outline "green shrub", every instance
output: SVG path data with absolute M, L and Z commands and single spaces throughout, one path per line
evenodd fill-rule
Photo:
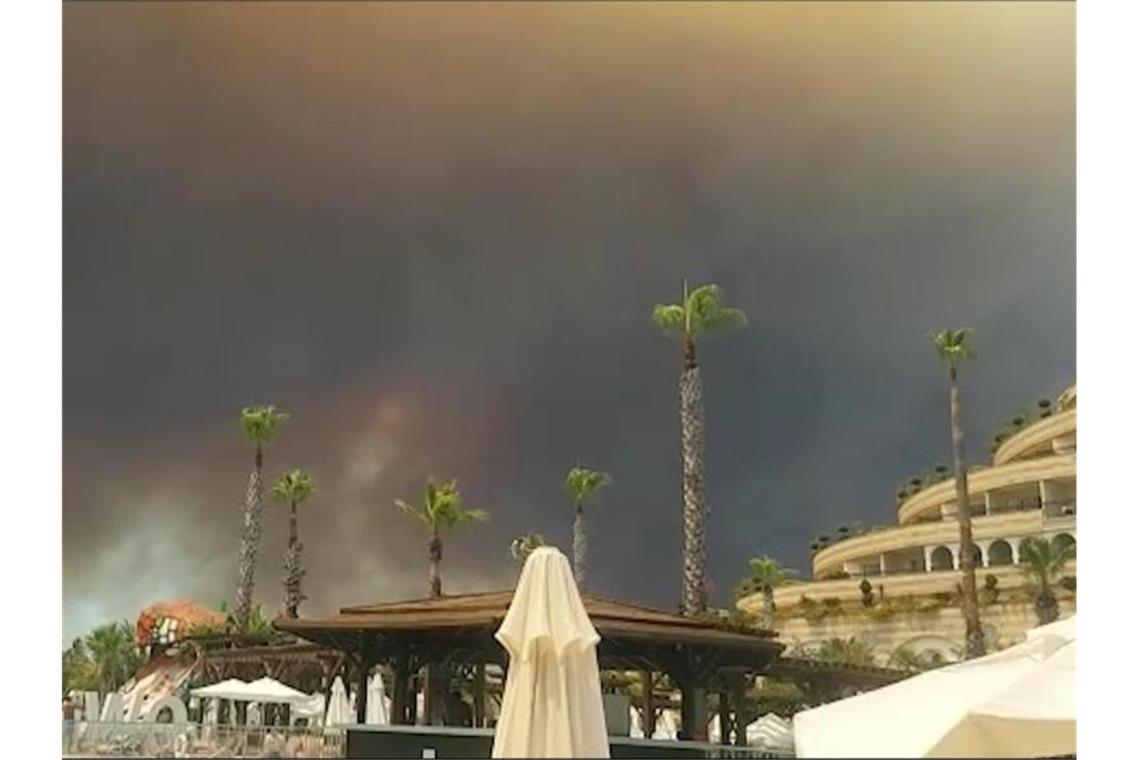
M 861 596 L 861 601 L 864 607 L 871 607 L 874 603 L 874 599 L 872 585 L 865 577 L 859 585 Z
M 984 587 L 981 592 L 980 599 L 983 604 L 988 606 L 994 604 L 998 601 L 999 597 L 998 580 L 996 576 L 992 574 L 986 574 L 984 581 Z
M 800 602 L 800 606 L 804 618 L 812 622 L 818 621 L 827 616 L 827 610 L 823 607 L 815 600 L 805 595 L 801 595 Z
M 928 597 L 917 602 L 915 609 L 919 612 L 926 613 L 937 612 L 945 606 L 938 598 Z
M 865 615 L 871 620 L 879 622 L 887 620 L 891 618 L 896 614 L 896 610 L 892 604 L 881 604 L 875 606 L 869 607 L 865 609 Z

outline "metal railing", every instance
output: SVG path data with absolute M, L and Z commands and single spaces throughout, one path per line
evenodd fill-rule
M 345 732 L 342 728 L 181 724 L 138 722 L 122 722 L 68 721 L 63 722 L 63 756 L 91 757 L 282 758 L 341 758 L 345 756 Z

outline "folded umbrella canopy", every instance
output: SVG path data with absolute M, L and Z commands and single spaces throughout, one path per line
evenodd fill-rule
M 352 724 L 356 722 L 351 710 L 350 705 L 342 679 L 338 675 L 333 684 L 328 702 L 328 707 L 324 725 L 333 726 Z
M 539 547 L 527 558 L 512 602 L 496 636 L 511 658 L 492 751 L 492 758 L 524 757 L 531 758 L 570 757 L 609 758 L 609 750 L 596 652 L 600 639 L 584 608 L 567 559 L 554 547 Z
M 896 684 L 797 714 L 794 719 L 794 738 L 798 757 L 1049 757 L 1075 754 L 1075 617 L 1029 631 L 1026 642 L 994 654 L 923 673 Z
M 383 678 L 380 673 L 376 672 L 368 680 L 365 724 L 386 725 L 389 721 Z

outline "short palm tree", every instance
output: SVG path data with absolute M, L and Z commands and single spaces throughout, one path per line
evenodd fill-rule
M 93 666 L 83 638 L 79 637 L 73 640 L 69 648 L 63 651 L 62 658 L 62 683 L 64 695 L 73 690 L 84 691 L 97 689 Z
M 1058 601 L 1052 589 L 1052 585 L 1063 573 L 1066 563 L 1075 557 L 1075 547 L 1071 544 L 1061 545 L 1039 538 L 1026 538 L 1019 546 L 1019 558 L 1023 572 L 1035 589 L 1035 610 L 1040 626 L 1057 620 L 1059 613 Z
M 297 618 L 299 605 L 305 598 L 302 589 L 302 581 L 305 574 L 302 561 L 303 545 L 298 536 L 298 506 L 311 496 L 315 487 L 312 477 L 303 470 L 295 469 L 282 475 L 274 487 L 273 494 L 279 501 L 290 504 L 290 518 L 288 542 L 284 558 L 283 599 L 287 617 Z
M 86 636 L 83 642 L 83 647 L 90 662 L 89 676 L 100 692 L 107 693 L 115 691 L 128 680 L 142 663 L 142 657 L 135 643 L 132 626 L 126 620 L 97 627 Z
M 520 563 L 524 563 L 529 556 L 535 549 L 546 545 L 545 539 L 542 534 L 533 532 L 520 535 L 516 537 L 512 540 L 508 550 L 508 555 L 514 560 Z
M 489 514 L 482 510 L 464 508 L 456 479 L 441 481 L 428 479 L 422 506 L 415 507 L 398 498 L 394 503 L 406 514 L 422 523 L 429 533 L 429 593 L 432 598 L 442 596 L 440 569 L 443 553 L 443 534 L 454 527 L 473 522 L 485 521 Z
M 255 459 L 248 483 L 243 516 L 243 525 L 239 563 L 239 579 L 234 608 L 234 620 L 240 632 L 246 631 L 252 606 L 256 572 L 262 528 L 263 471 L 263 449 L 274 437 L 277 429 L 290 416 L 272 406 L 259 406 L 242 409 L 240 420 L 245 433 L 255 447 Z
M 576 466 L 568 471 L 564 484 L 565 490 L 574 507 L 575 513 L 573 528 L 573 569 L 576 582 L 580 590 L 585 591 L 587 559 L 587 538 L 585 526 L 584 511 L 585 504 L 590 498 L 599 493 L 611 484 L 610 476 L 606 473 Z
M 706 529 L 707 507 L 704 496 L 703 481 L 704 433 L 703 391 L 696 353 L 696 342 L 698 337 L 746 326 L 747 318 L 742 310 L 721 305 L 721 289 L 715 284 L 703 285 L 690 292 L 685 282 L 681 304 L 657 304 L 653 310 L 653 319 L 668 336 L 680 338 L 682 346 L 682 367 L 679 392 L 680 400 L 684 534 L 683 547 L 682 612 L 688 615 L 702 614 L 707 606 L 707 560 Z
M 970 342 L 970 329 L 953 329 L 939 332 L 930 336 L 936 350 L 949 371 L 949 408 L 953 465 L 956 489 L 960 547 L 960 565 L 962 576 L 962 608 L 966 628 L 965 659 L 982 656 L 986 650 L 980 619 L 973 546 L 971 514 L 969 504 L 964 435 L 961 419 L 961 405 L 958 381 L 958 367 L 975 355 Z
M 824 641 L 820 646 L 816 656 L 820 660 L 828 662 L 850 665 L 862 666 L 873 665 L 875 661 L 872 647 L 867 642 L 853 637 L 845 639 L 834 637 Z
M 753 558 L 749 560 L 751 575 L 744 580 L 739 590 L 743 594 L 761 593 L 763 597 L 763 609 L 762 624 L 769 629 L 774 628 L 775 616 L 774 589 L 788 582 L 789 578 L 794 575 L 795 571 L 789 568 L 785 568 L 774 558 L 765 555 Z

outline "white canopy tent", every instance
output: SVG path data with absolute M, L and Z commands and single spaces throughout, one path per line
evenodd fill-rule
M 538 547 L 527 559 L 511 604 L 496 635 L 511 657 L 491 757 L 578 757 L 609 758 L 609 749 L 596 651 L 600 638 L 586 612 L 566 557 L 554 547 Z
M 304 704 L 310 702 L 310 695 L 283 684 L 271 678 L 266 677 L 245 685 L 245 700 L 261 704 Z
M 1029 631 L 1024 643 L 984 657 L 930 671 L 880 689 L 797 714 L 794 719 L 794 736 L 797 755 L 805 757 L 1043 757 L 1075 754 L 1075 617 Z
M 232 678 L 209 686 L 196 688 L 190 691 L 191 695 L 201 698 L 206 698 L 240 700 L 246 699 L 244 689 L 249 685 L 244 681 Z
M 235 679 L 229 679 L 209 686 L 192 689 L 190 695 L 201 698 L 225 699 L 263 704 L 305 704 L 311 699 L 310 695 L 299 691 L 270 678 L 263 678 L 250 683 Z

